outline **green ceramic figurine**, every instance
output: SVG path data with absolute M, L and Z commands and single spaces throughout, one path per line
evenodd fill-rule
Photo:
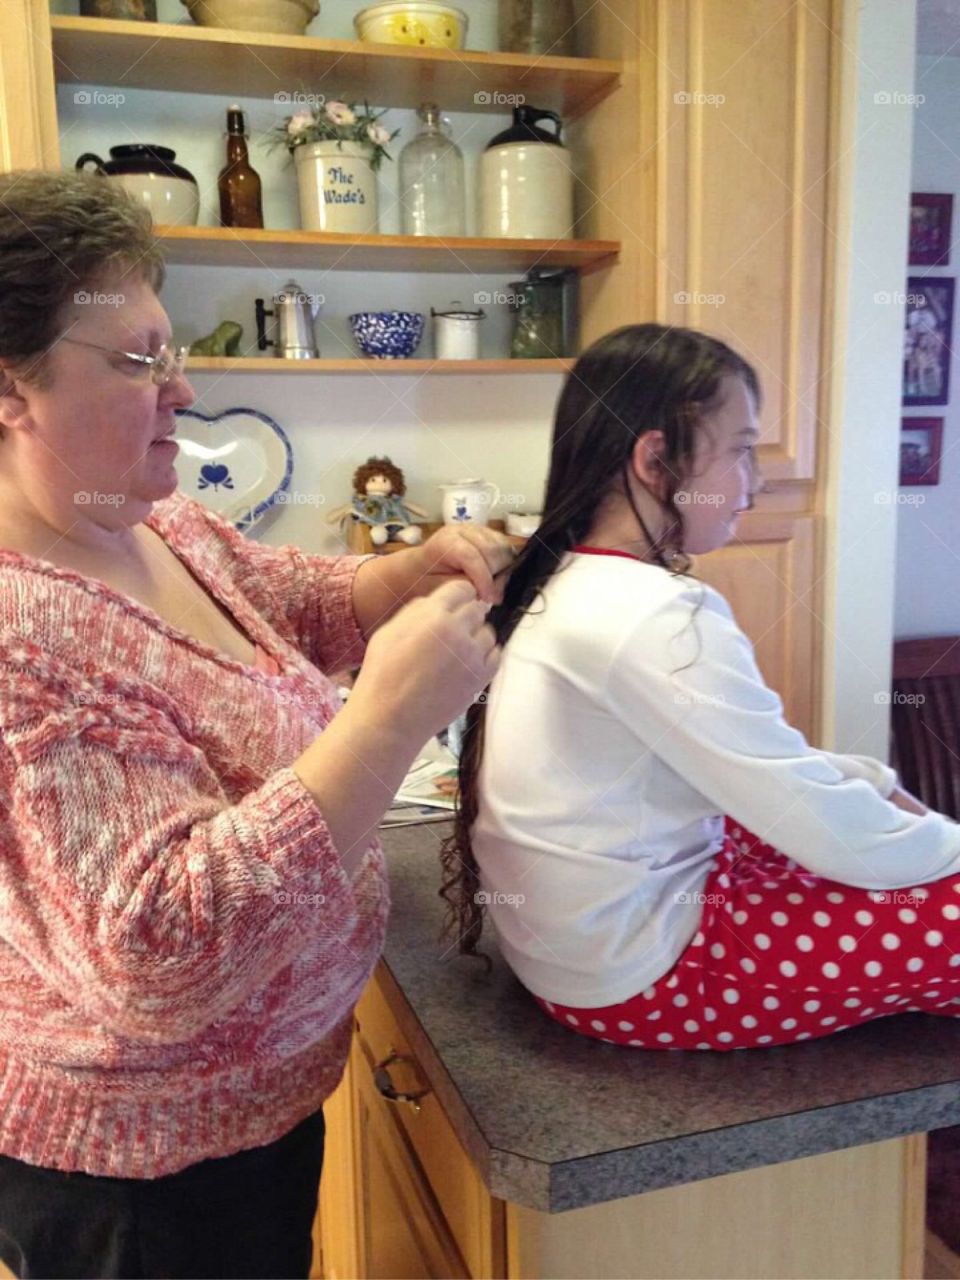
M 212 333 L 193 342 L 189 349 L 189 355 L 219 357 L 233 357 L 238 355 L 239 344 L 243 329 L 239 323 L 227 320 L 219 324 Z

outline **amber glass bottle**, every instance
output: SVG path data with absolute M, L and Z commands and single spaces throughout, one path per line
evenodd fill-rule
M 221 226 L 263 228 L 261 180 L 249 162 L 243 112 L 235 103 L 227 109 L 227 162 L 218 177 Z

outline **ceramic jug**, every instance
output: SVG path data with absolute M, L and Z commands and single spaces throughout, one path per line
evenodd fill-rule
M 96 166 L 94 172 L 124 187 L 134 198 L 147 206 L 156 225 L 197 225 L 199 211 L 199 189 L 196 179 L 188 170 L 175 163 L 175 150 L 152 144 L 125 144 L 110 148 L 110 160 L 104 161 L 94 153 L 84 153 L 76 161 L 76 170 L 84 170 L 91 160 Z
M 442 505 L 443 523 L 449 525 L 471 523 L 477 525 L 487 525 L 491 510 L 500 500 L 500 490 L 496 485 L 481 479 L 467 479 L 439 486 L 443 494 Z
M 511 128 L 495 136 L 488 145 L 481 159 L 480 185 L 481 235 L 485 237 L 525 238 L 559 240 L 572 238 L 574 233 L 574 174 L 569 153 L 561 139 L 562 121 L 556 113 L 529 106 L 514 107 L 514 122 Z M 538 126 L 541 120 L 552 121 L 554 133 Z

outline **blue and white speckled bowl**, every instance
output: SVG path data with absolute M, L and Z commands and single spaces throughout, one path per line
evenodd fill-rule
M 423 335 L 425 323 L 425 314 L 399 311 L 353 313 L 349 318 L 354 337 L 360 349 L 366 356 L 381 359 L 406 359 L 411 357 L 419 345 Z

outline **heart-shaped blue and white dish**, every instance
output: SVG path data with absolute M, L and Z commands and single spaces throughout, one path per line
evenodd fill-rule
M 191 410 L 178 410 L 175 438 L 180 447 L 177 468 L 180 489 L 229 521 L 245 532 L 280 500 L 280 496 L 289 490 L 293 468 L 293 452 L 287 436 L 279 425 L 262 411 L 238 407 L 210 416 Z

